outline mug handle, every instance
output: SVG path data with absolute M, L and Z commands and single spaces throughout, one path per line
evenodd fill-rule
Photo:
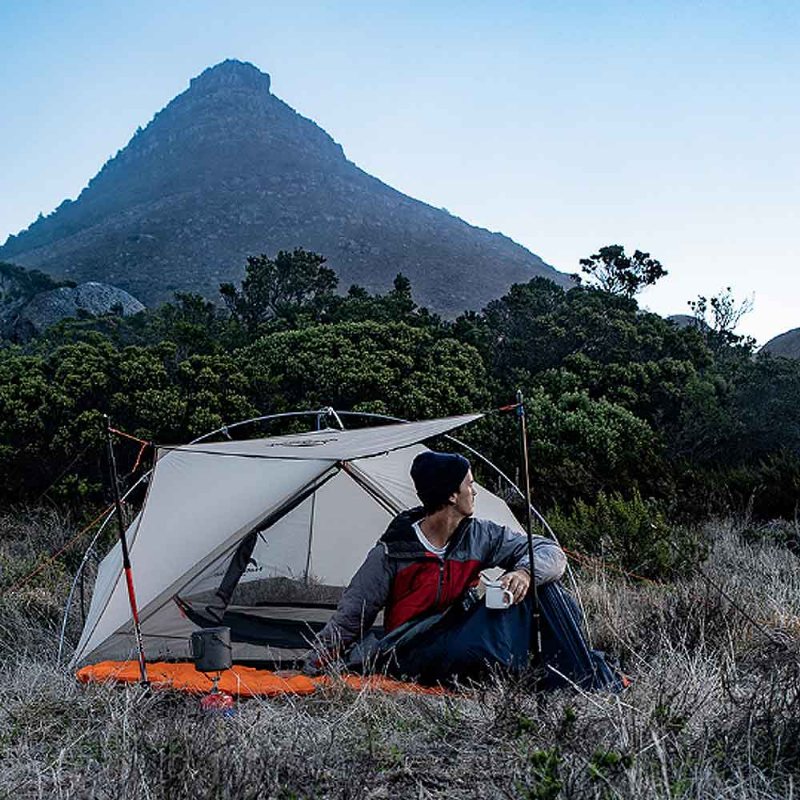
M 512 592 L 507 589 L 503 589 L 503 593 L 504 603 L 505 607 L 510 607 L 513 603 L 514 597 Z

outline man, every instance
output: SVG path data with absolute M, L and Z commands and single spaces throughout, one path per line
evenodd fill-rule
M 420 619 L 436 620 L 429 633 L 394 651 L 393 671 L 415 677 L 426 674 L 430 680 L 444 679 L 448 670 L 463 674 L 473 660 L 478 670 L 489 660 L 508 664 L 528 651 L 529 609 L 521 607 L 531 585 L 527 537 L 494 522 L 473 518 L 476 489 L 468 460 L 456 454 L 426 451 L 415 457 L 410 473 L 422 506 L 396 516 L 346 588 L 335 614 L 318 636 L 316 655 L 306 661 L 309 670 L 359 640 L 371 627 L 379 611 L 384 609 L 384 628 L 391 642 L 393 633 L 410 628 Z M 482 606 L 473 613 L 460 609 L 467 591 L 478 583 L 480 571 L 489 567 L 500 567 L 507 571 L 500 581 L 511 592 L 517 612 L 504 619 L 505 612 L 494 613 L 487 629 L 486 613 Z M 567 563 L 560 547 L 553 541 L 535 535 L 533 544 L 537 586 L 559 580 Z M 456 656 L 452 651 L 466 648 L 470 652 Z

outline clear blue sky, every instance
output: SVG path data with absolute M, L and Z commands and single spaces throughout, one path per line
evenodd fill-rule
M 518 241 L 564 272 L 578 271 L 578 259 L 611 242 L 649 251 L 669 269 L 669 276 L 642 297 L 642 303 L 663 314 L 687 312 L 686 300 L 730 286 L 738 297 L 755 295 L 755 308 L 741 326 L 760 341 L 800 324 L 800 4 L 789 0 L 663 2 L 535 1 L 319 2 L 89 1 L 0 0 L 0 98 L 5 116 L 0 132 L 0 242 L 81 190 L 102 164 L 201 70 L 228 57 L 250 61 L 271 75 L 273 92 L 328 131 L 356 164 L 402 191 Z

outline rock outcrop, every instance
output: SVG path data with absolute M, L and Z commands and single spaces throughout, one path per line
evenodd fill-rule
M 75 282 L 100 281 L 123 287 L 149 304 L 171 298 L 173 291 L 197 291 L 217 300 L 218 283 L 242 278 L 246 256 L 302 247 L 324 254 L 339 275 L 341 290 L 356 282 L 371 290 L 387 290 L 398 271 L 411 278 L 417 301 L 447 315 L 478 307 L 505 292 L 512 283 L 543 275 L 566 287 L 572 280 L 505 236 L 470 225 L 448 213 L 401 194 L 348 161 L 340 145 L 312 121 L 300 115 L 270 92 L 270 77 L 248 63 L 226 61 L 203 72 L 102 168 L 74 202 L 69 200 L 0 247 L 0 258 Z M 480 158 L 476 156 L 473 169 L 480 172 Z
M 5 336 L 21 342 L 37 335 L 63 319 L 114 314 L 121 316 L 129 316 L 143 311 L 146 307 L 129 293 L 116 287 L 94 282 L 89 282 L 73 287 L 62 287 L 39 293 L 22 306 L 7 309 L 5 321 Z
M 671 315 L 666 318 L 668 321 L 680 328 L 695 328 L 699 330 L 707 329 L 708 327 L 705 322 L 691 315 L 681 314 L 674 315 Z

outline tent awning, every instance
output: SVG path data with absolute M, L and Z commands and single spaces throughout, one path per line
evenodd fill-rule
M 194 444 L 171 448 L 159 448 L 162 453 L 175 452 L 257 459 L 347 461 L 387 453 L 444 433 L 481 418 L 483 414 L 477 413 L 418 422 L 401 423 L 351 430 L 325 430 L 299 434 L 249 440 Z

